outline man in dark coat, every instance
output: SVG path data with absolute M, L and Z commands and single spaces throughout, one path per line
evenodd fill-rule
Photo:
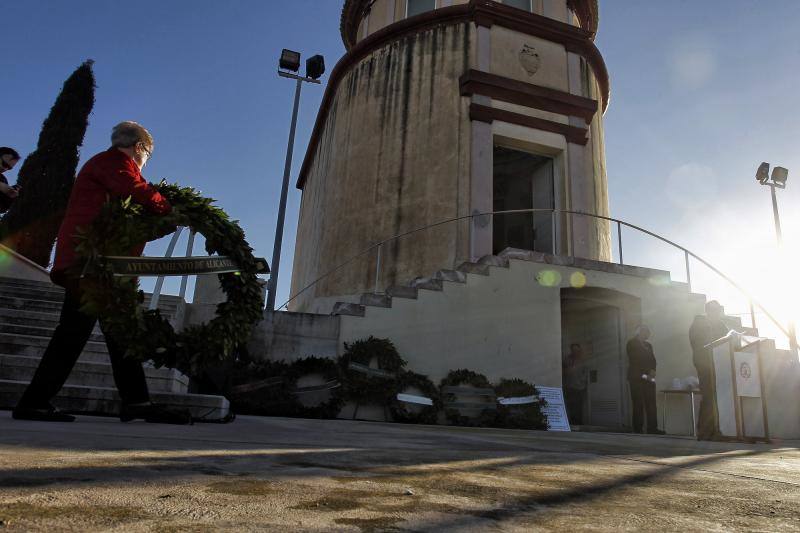
M 20 189 L 19 185 L 9 186 L 7 178 L 2 173 L 12 170 L 18 162 L 20 158 L 19 154 L 13 149 L 8 147 L 0 147 L 0 213 L 6 212 L 10 207 L 19 194 Z
M 122 122 L 113 129 L 111 148 L 92 157 L 82 168 L 75 181 L 58 237 L 54 262 L 51 272 L 53 282 L 65 288 L 65 297 L 58 324 L 33 378 L 12 414 L 14 419 L 71 422 L 75 418 L 57 410 L 49 403 L 64 384 L 90 336 L 97 320 L 81 311 L 82 288 L 80 282 L 80 274 L 83 268 L 75 250 L 75 236 L 78 228 L 90 226 L 109 197 L 130 198 L 155 214 L 165 215 L 171 211 L 171 205 L 159 192 L 142 177 L 141 172 L 153 149 L 153 139 L 147 130 L 135 122 Z M 106 339 L 114 378 L 121 400 L 121 419 L 125 421 L 141 418 L 151 422 L 178 423 L 191 423 L 191 415 L 188 410 L 167 408 L 150 402 L 144 371 L 140 362 L 125 357 L 126 349 L 107 334 Z M 132 251 L 132 255 L 141 255 L 144 248 L 143 243 Z M 104 329 L 102 319 L 99 326 Z
M 717 301 L 711 300 L 705 306 L 706 316 L 700 315 L 696 316 L 689 330 L 689 338 L 693 354 L 693 362 L 698 375 L 701 397 L 701 401 L 697 424 L 697 430 L 698 440 L 715 440 L 720 437 L 715 397 L 715 376 L 711 349 L 705 348 L 706 345 L 728 334 L 730 329 L 723 321 L 723 308 Z
M 655 377 L 657 364 L 652 345 L 647 341 L 651 334 L 650 330 L 646 325 L 641 325 L 637 328 L 635 337 L 629 340 L 626 346 L 628 358 L 628 378 L 632 402 L 633 431 L 637 433 L 644 433 L 644 417 L 647 422 L 646 429 L 648 434 L 664 434 L 658 428 L 656 402 Z

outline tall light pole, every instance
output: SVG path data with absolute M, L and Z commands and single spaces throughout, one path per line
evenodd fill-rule
M 783 251 L 783 243 L 782 232 L 777 202 L 776 189 L 785 189 L 788 176 L 788 169 L 781 167 L 774 167 L 770 176 L 770 164 L 766 162 L 762 162 L 756 173 L 756 179 L 762 185 L 769 186 L 771 190 L 771 195 L 773 208 L 773 212 L 776 234 L 779 250 Z M 790 341 L 790 348 L 795 355 L 799 354 L 794 321 L 790 317 L 790 321 L 788 325 Z
M 325 73 L 324 58 L 320 55 L 316 55 L 308 59 L 306 63 L 306 77 L 292 73 L 298 71 L 300 66 L 300 53 L 284 49 L 280 57 L 278 75 L 282 77 L 296 80 L 294 103 L 282 184 L 275 239 L 272 258 L 271 273 L 268 286 L 266 309 L 270 311 L 274 311 L 280 262 L 286 205 L 296 129 L 302 83 L 320 84 L 319 78 Z

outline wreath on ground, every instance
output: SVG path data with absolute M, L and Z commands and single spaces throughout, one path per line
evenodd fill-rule
M 361 339 L 350 344 L 344 343 L 345 353 L 338 359 L 345 379 L 343 395 L 347 399 L 359 404 L 374 403 L 381 405 L 387 405 L 396 395 L 398 391 L 398 377 L 406 362 L 399 354 L 393 343 L 389 340 L 370 336 L 366 339 Z M 376 358 L 377 369 L 370 368 L 370 363 Z
M 492 385 L 484 375 L 466 369 L 452 370 L 440 382 L 441 397 L 445 405 L 445 416 L 450 424 L 464 426 L 476 426 L 483 427 L 496 425 L 497 412 L 494 405 L 487 402 L 486 406 L 477 417 L 463 416 L 458 408 L 447 407 L 448 402 L 455 402 L 457 399 L 456 395 L 444 392 L 444 387 L 467 385 L 477 388 L 492 389 Z
M 495 387 L 495 392 L 498 398 L 506 398 L 536 396 L 539 402 L 515 405 L 503 405 L 498 402 L 497 411 L 497 421 L 498 425 L 505 428 L 546 430 L 548 426 L 546 417 L 542 409 L 546 406 L 545 400 L 539 397 L 539 393 L 535 386 L 521 379 L 516 378 L 512 379 L 502 379 Z
M 172 204 L 173 210 L 167 215 L 154 215 L 129 198 L 108 200 L 90 227 L 82 229 L 78 236 L 77 252 L 86 265 L 82 287 L 84 291 L 83 310 L 103 320 L 105 331 L 127 348 L 127 356 L 142 361 L 152 360 L 156 366 L 174 367 L 191 376 L 197 375 L 212 362 L 230 358 L 249 338 L 252 326 L 262 318 L 263 300 L 257 275 L 258 266 L 242 229 L 221 209 L 213 205 L 214 200 L 200 196 L 195 190 L 162 181 L 156 188 Z M 187 226 L 205 237 L 207 253 L 228 256 L 239 266 L 240 272 L 218 275 L 228 301 L 218 304 L 216 317 L 206 324 L 189 326 L 177 334 L 158 310 L 145 310 L 142 306 L 144 295 L 138 288 L 138 279 L 114 277 L 109 266 L 103 262 L 103 256 L 125 256 L 142 243 L 157 239 L 173 232 L 177 226 Z
M 227 373 L 226 379 L 230 384 L 221 391 L 229 398 L 234 411 L 240 414 L 267 416 L 290 416 L 297 411 L 298 405 L 295 397 L 292 393 L 295 385 L 288 377 L 289 371 L 289 365 L 283 361 L 252 361 L 234 366 Z
M 342 377 L 338 366 L 335 360 L 328 358 L 311 356 L 293 361 L 286 372 L 286 382 L 290 384 L 295 400 L 294 408 L 295 412 L 285 416 L 296 416 L 305 418 L 328 419 L 337 417 L 344 403 L 341 384 Z M 325 401 L 313 406 L 304 405 L 299 398 L 301 395 L 329 389 L 330 397 Z M 313 374 L 321 374 L 326 382 L 318 387 L 297 387 L 297 383 L 300 378 Z
M 416 389 L 424 396 L 432 400 L 434 405 L 417 405 L 413 408 L 409 403 L 398 400 L 396 394 L 392 399 L 389 407 L 394 421 L 405 423 L 422 424 L 436 424 L 438 417 L 438 413 L 441 407 L 441 402 L 438 389 L 430 379 L 423 375 L 408 371 L 402 371 L 399 376 L 397 390 L 402 393 L 410 389 Z

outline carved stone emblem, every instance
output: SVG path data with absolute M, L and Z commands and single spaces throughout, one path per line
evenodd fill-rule
M 541 65 L 541 58 L 535 48 L 527 44 L 524 45 L 519 54 L 519 60 L 522 67 L 527 72 L 529 76 L 533 76 L 539 69 Z

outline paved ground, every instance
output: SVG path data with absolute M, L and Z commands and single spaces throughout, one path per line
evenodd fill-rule
M 570 434 L 383 424 L 377 423 L 243 417 L 229 425 L 162 426 L 142 423 L 123 424 L 113 419 L 81 417 L 74 424 L 49 424 L 13 421 L 7 411 L 0 411 L 0 528 L 10 531 L 265 531 L 455 531 L 620 530 L 800 530 L 800 451 L 797 442 L 770 446 L 701 443 L 680 438 L 580 433 Z

